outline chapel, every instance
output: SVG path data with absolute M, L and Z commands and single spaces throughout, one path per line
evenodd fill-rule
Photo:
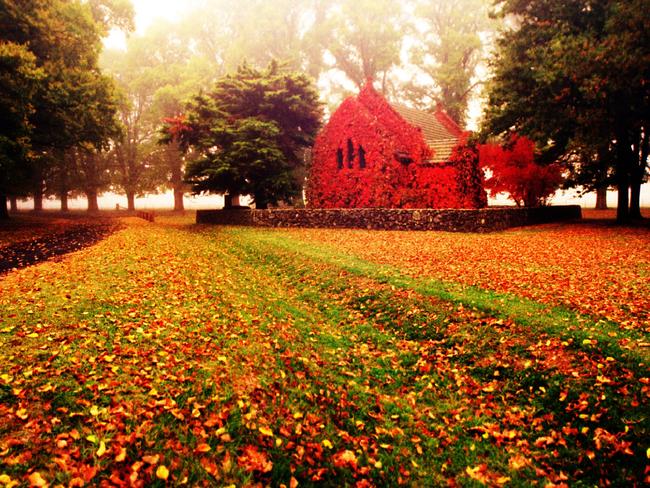
M 358 95 L 347 98 L 332 115 L 318 136 L 313 149 L 307 188 L 307 206 L 314 208 L 362 208 L 373 207 L 396 208 L 482 208 L 488 203 L 482 184 L 483 178 L 478 165 L 478 152 L 467 145 L 469 133 L 464 131 L 441 109 L 431 113 L 391 104 L 373 88 L 369 81 Z

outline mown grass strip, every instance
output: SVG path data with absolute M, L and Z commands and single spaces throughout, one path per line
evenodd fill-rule
M 326 306 L 343 298 L 344 308 L 366 312 L 365 320 L 376 327 L 386 325 L 387 330 L 372 334 L 342 322 L 339 327 L 344 335 L 359 331 L 359 339 L 365 340 L 372 335 L 405 337 L 413 341 L 422 341 L 428 351 L 451 351 L 449 361 L 481 382 L 487 382 L 499 378 L 498 392 L 507 396 L 500 408 L 524 411 L 532 407 L 535 411 L 549 413 L 553 419 L 545 428 L 552 431 L 564 422 L 579 427 L 587 433 L 592 426 L 565 409 L 567 403 L 557 398 L 590 398 L 601 403 L 607 398 L 607 414 L 600 419 L 599 426 L 609 432 L 620 432 L 626 429 L 627 421 L 635 424 L 633 437 L 635 446 L 648 430 L 648 421 L 642 409 L 632 408 L 627 398 L 618 395 L 615 388 L 604 387 L 598 401 L 595 395 L 594 375 L 573 381 L 568 375 L 571 371 L 541 370 L 534 368 L 519 370 L 510 367 L 502 368 L 498 360 L 485 366 L 501 339 L 499 329 L 481 325 L 483 319 L 493 324 L 495 317 L 479 309 L 461 308 L 454 305 L 458 300 L 441 300 L 437 297 L 425 294 L 411 287 L 407 298 L 402 288 L 389 280 L 376 280 L 363 273 L 355 273 L 320 258 L 314 258 L 285 248 L 270 246 L 262 240 L 248 239 L 233 234 L 230 251 L 250 267 L 261 270 L 273 280 L 312 291 L 305 299 L 313 306 L 321 303 L 326 314 Z M 412 371 L 413 364 L 407 362 L 392 370 L 393 386 L 425 395 L 419 398 L 420 408 L 432 408 L 439 415 L 455 401 L 440 391 L 428 398 L 415 377 L 407 375 L 401 378 L 397 371 Z M 585 434 L 577 444 L 563 451 L 560 468 L 568 471 L 573 464 L 589 470 L 590 464 L 583 456 L 584 447 L 593 441 Z M 540 341 L 546 342 L 550 334 L 538 327 L 523 327 L 519 324 L 518 331 L 510 329 L 508 333 L 526 341 L 519 356 L 525 359 L 528 347 Z M 490 418 L 475 418 L 476 425 L 464 422 L 454 430 L 458 444 L 472 447 L 472 428 L 482 428 L 483 423 L 490 424 Z M 518 435 L 534 445 L 540 432 L 523 428 Z M 589 350 L 582 344 L 580 353 L 599 357 L 601 352 L 595 347 Z M 637 472 L 643 470 L 642 459 L 637 462 L 628 461 L 631 470 Z M 365 377 L 384 376 L 382 371 L 369 370 Z M 453 389 L 453 385 L 436 376 L 435 384 L 444 384 Z M 457 459 L 450 467 L 455 472 L 463 463 Z M 458 346 L 464 352 L 458 356 L 452 351 Z M 517 361 L 514 346 L 509 360 Z M 385 384 L 381 389 L 386 392 L 393 389 Z M 445 327 L 455 322 L 454 332 Z M 482 454 L 489 457 L 494 453 L 489 450 Z M 597 475 L 593 473 L 592 483 L 597 483 Z M 517 485 L 518 478 L 512 478 L 513 485 Z M 313 287 L 321 292 L 313 294 Z M 639 393 L 635 387 L 634 396 Z
M 617 323 L 582 315 L 566 308 L 544 304 L 510 294 L 494 292 L 477 287 L 444 282 L 429 278 L 418 278 L 407 275 L 393 266 L 377 264 L 350 255 L 342 254 L 327 246 L 316 246 L 297 240 L 292 236 L 275 231 L 230 228 L 229 232 L 240 242 L 250 242 L 267 249 L 272 246 L 318 261 L 327 263 L 358 276 L 363 276 L 403 289 L 410 289 L 423 295 L 477 309 L 496 318 L 509 319 L 521 325 L 559 337 L 565 340 L 572 340 L 578 347 L 590 349 L 596 339 L 598 347 L 604 355 L 613 357 L 644 369 L 650 357 L 650 352 L 645 348 L 622 347 L 618 342 L 623 338 L 628 339 L 631 345 L 648 340 L 642 332 L 624 329 Z

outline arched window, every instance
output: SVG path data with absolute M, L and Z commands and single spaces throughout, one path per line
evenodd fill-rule
M 359 168 L 363 170 L 366 166 L 366 161 L 365 156 L 366 152 L 363 147 L 364 146 L 359 145 L 358 149 L 359 159 Z
M 348 139 L 347 144 L 347 158 L 348 168 L 352 169 L 353 167 L 353 162 L 355 157 L 354 146 L 351 140 L 352 139 Z

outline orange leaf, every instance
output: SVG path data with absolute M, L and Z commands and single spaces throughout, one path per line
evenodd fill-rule
M 211 451 L 211 447 L 206 443 L 201 443 L 195 448 L 195 452 L 198 453 L 205 453 Z
M 258 451 L 256 446 L 249 445 L 244 448 L 244 453 L 238 457 L 238 465 L 249 472 L 257 471 L 263 473 L 271 472 L 273 466 L 272 462 L 269 461 L 265 453 Z

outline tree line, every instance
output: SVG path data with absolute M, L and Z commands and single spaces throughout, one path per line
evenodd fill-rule
M 386 95 L 425 108 L 434 108 L 440 101 L 462 121 L 473 90 L 472 81 L 483 50 L 479 33 L 492 29 L 484 0 L 463 0 L 451 9 L 445 1 L 433 6 L 422 0 L 400 3 L 389 0 L 338 1 L 302 0 L 242 0 L 236 7 L 228 0 L 190 1 L 181 19 L 175 22 L 159 20 L 142 35 L 129 36 L 126 50 L 102 50 L 101 40 L 112 28 L 133 29 L 133 9 L 127 0 L 0 1 L 2 56 L 3 107 L 17 116 L 2 134 L 14 143 L 2 145 L 0 208 L 20 197 L 33 197 L 36 210 L 41 208 L 44 195 L 56 195 L 65 210 L 69 196 L 86 195 L 90 211 L 97 208 L 97 195 L 107 190 L 125 193 L 130 210 L 134 208 L 135 196 L 165 188 L 174 189 L 176 210 L 182 209 L 182 194 L 189 189 L 183 178 L 186 157 L 175 144 L 159 144 L 161 121 L 180 116 L 193 96 L 227 74 L 232 73 L 245 61 L 252 67 L 266 67 L 273 59 L 281 59 L 286 69 L 305 73 L 314 79 L 327 79 L 328 95 L 332 107 L 370 78 L 380 80 Z M 396 73 L 402 68 L 406 38 L 411 39 L 408 55 L 420 69 L 419 82 L 399 82 Z M 455 17 L 454 27 L 442 22 L 442 16 Z M 82 86 L 72 73 L 88 78 Z M 463 10 L 476 14 L 463 20 Z
M 484 134 L 505 135 L 513 132 L 527 136 L 537 143 L 538 157 L 545 163 L 560 162 L 568 172 L 567 186 L 581 186 L 588 191 L 597 191 L 601 202 L 609 186 L 618 189 L 617 218 L 619 222 L 641 218 L 640 200 L 641 186 L 648 178 L 648 159 L 650 146 L 650 11 L 645 0 L 497 0 L 495 4 L 498 15 L 505 20 L 491 63 L 493 75 L 488 91 L 489 95 L 483 129 Z
M 97 195 L 108 189 L 126 194 L 129 208 L 133 210 L 136 196 L 166 188 L 174 189 L 174 209 L 182 210 L 184 191 L 201 189 L 186 163 L 206 155 L 193 143 L 170 137 L 161 127 L 182 129 L 181 117 L 192 115 L 198 131 L 201 102 L 207 107 L 220 82 L 245 65 L 261 74 L 275 60 L 282 60 L 283 72 L 300 73 L 314 79 L 330 110 L 371 78 L 389 100 L 433 111 L 440 103 L 461 126 L 467 121 L 469 100 L 484 95 L 488 101 L 480 138 L 505 145 L 522 135 L 535 142 L 535 160 L 542 165 L 560 162 L 568 177 L 566 185 L 579 185 L 588 191 L 619 188 L 619 218 L 639 217 L 639 187 L 647 178 L 648 20 L 642 0 L 458 0 L 452 3 L 445 0 L 239 0 L 190 0 L 178 21 L 156 21 L 143 35 L 130 35 L 126 50 L 102 50 L 101 40 L 112 29 L 133 29 L 133 9 L 128 0 L 0 0 L 0 76 L 3 125 L 0 140 L 0 213 L 8 199 L 32 195 L 37 209 L 44 195 L 57 195 L 64 209 L 69 195 L 86 194 L 90 210 L 97 207 Z M 278 138 L 258 124 L 253 134 L 269 148 Z M 282 144 L 276 146 L 284 159 L 275 165 L 300 167 Z M 489 66 L 487 84 L 478 71 Z M 224 134 L 245 129 L 231 125 Z

